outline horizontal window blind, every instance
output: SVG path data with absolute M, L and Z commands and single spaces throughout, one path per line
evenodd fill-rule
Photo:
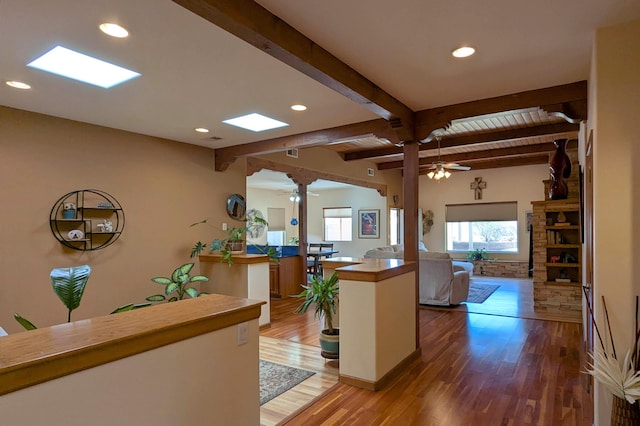
M 341 217 L 349 217 L 349 219 L 352 215 L 352 210 L 349 206 L 344 208 L 324 208 L 323 211 L 323 217 L 327 218 L 328 217 L 332 217 L 336 218 Z
M 445 218 L 446 222 L 463 222 L 486 221 L 513 221 L 517 220 L 517 202 L 498 202 L 496 203 L 464 204 L 446 205 L 446 209 Z

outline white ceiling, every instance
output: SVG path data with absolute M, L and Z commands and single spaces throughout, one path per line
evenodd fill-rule
M 0 84 L 0 105 L 8 106 L 213 148 L 256 141 L 378 118 L 374 114 L 168 0 L 55 0 L 0 0 L 0 80 L 22 80 L 34 88 L 26 92 Z M 588 76 L 594 29 L 640 17 L 640 1 L 633 0 L 485 0 L 436 1 L 432 0 L 298 0 L 294 1 L 260 0 L 261 4 L 411 108 L 417 110 L 583 80 Z M 24 65 L 57 44 L 87 53 L 140 72 L 142 76 L 107 91 L 28 68 Z M 289 123 L 289 127 L 258 133 L 237 129 L 220 122 L 226 118 L 255 111 Z M 98 31 L 98 25 L 108 20 L 129 28 L 130 37 L 123 40 L 110 38 Z M 465 60 L 452 59 L 449 51 L 465 42 L 478 48 L 477 55 Z M 300 113 L 288 109 L 293 103 L 305 103 L 310 110 Z M 201 126 L 212 129 L 205 137 L 192 129 Z M 219 142 L 209 140 L 211 136 L 223 137 Z

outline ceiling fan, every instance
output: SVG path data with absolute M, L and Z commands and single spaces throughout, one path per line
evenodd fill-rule
M 438 145 L 438 160 L 432 163 L 428 169 L 432 170 L 426 174 L 430 179 L 439 180 L 444 177 L 444 178 L 448 178 L 452 175 L 448 170 L 454 170 L 467 171 L 471 169 L 469 166 L 463 166 L 456 163 L 446 163 L 440 160 L 440 143 L 441 137 L 437 134 L 436 138 Z

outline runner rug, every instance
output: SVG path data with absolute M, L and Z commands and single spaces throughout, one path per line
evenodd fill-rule
M 300 383 L 315 374 L 314 372 L 274 363 L 268 361 L 260 360 L 260 406 L 276 397 Z
M 484 302 L 488 297 L 500 287 L 499 285 L 495 285 L 481 284 L 471 283 L 470 285 L 468 299 L 467 297 L 466 303 L 476 303 L 480 304 Z

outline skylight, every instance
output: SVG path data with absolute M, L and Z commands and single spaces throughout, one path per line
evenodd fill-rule
M 109 88 L 141 75 L 137 72 L 106 62 L 60 46 L 56 46 L 48 52 L 31 62 L 27 66 L 104 88 Z
M 287 126 L 288 124 L 262 115 L 257 113 L 250 114 L 230 119 L 223 121 L 224 123 L 239 127 L 256 132 Z

